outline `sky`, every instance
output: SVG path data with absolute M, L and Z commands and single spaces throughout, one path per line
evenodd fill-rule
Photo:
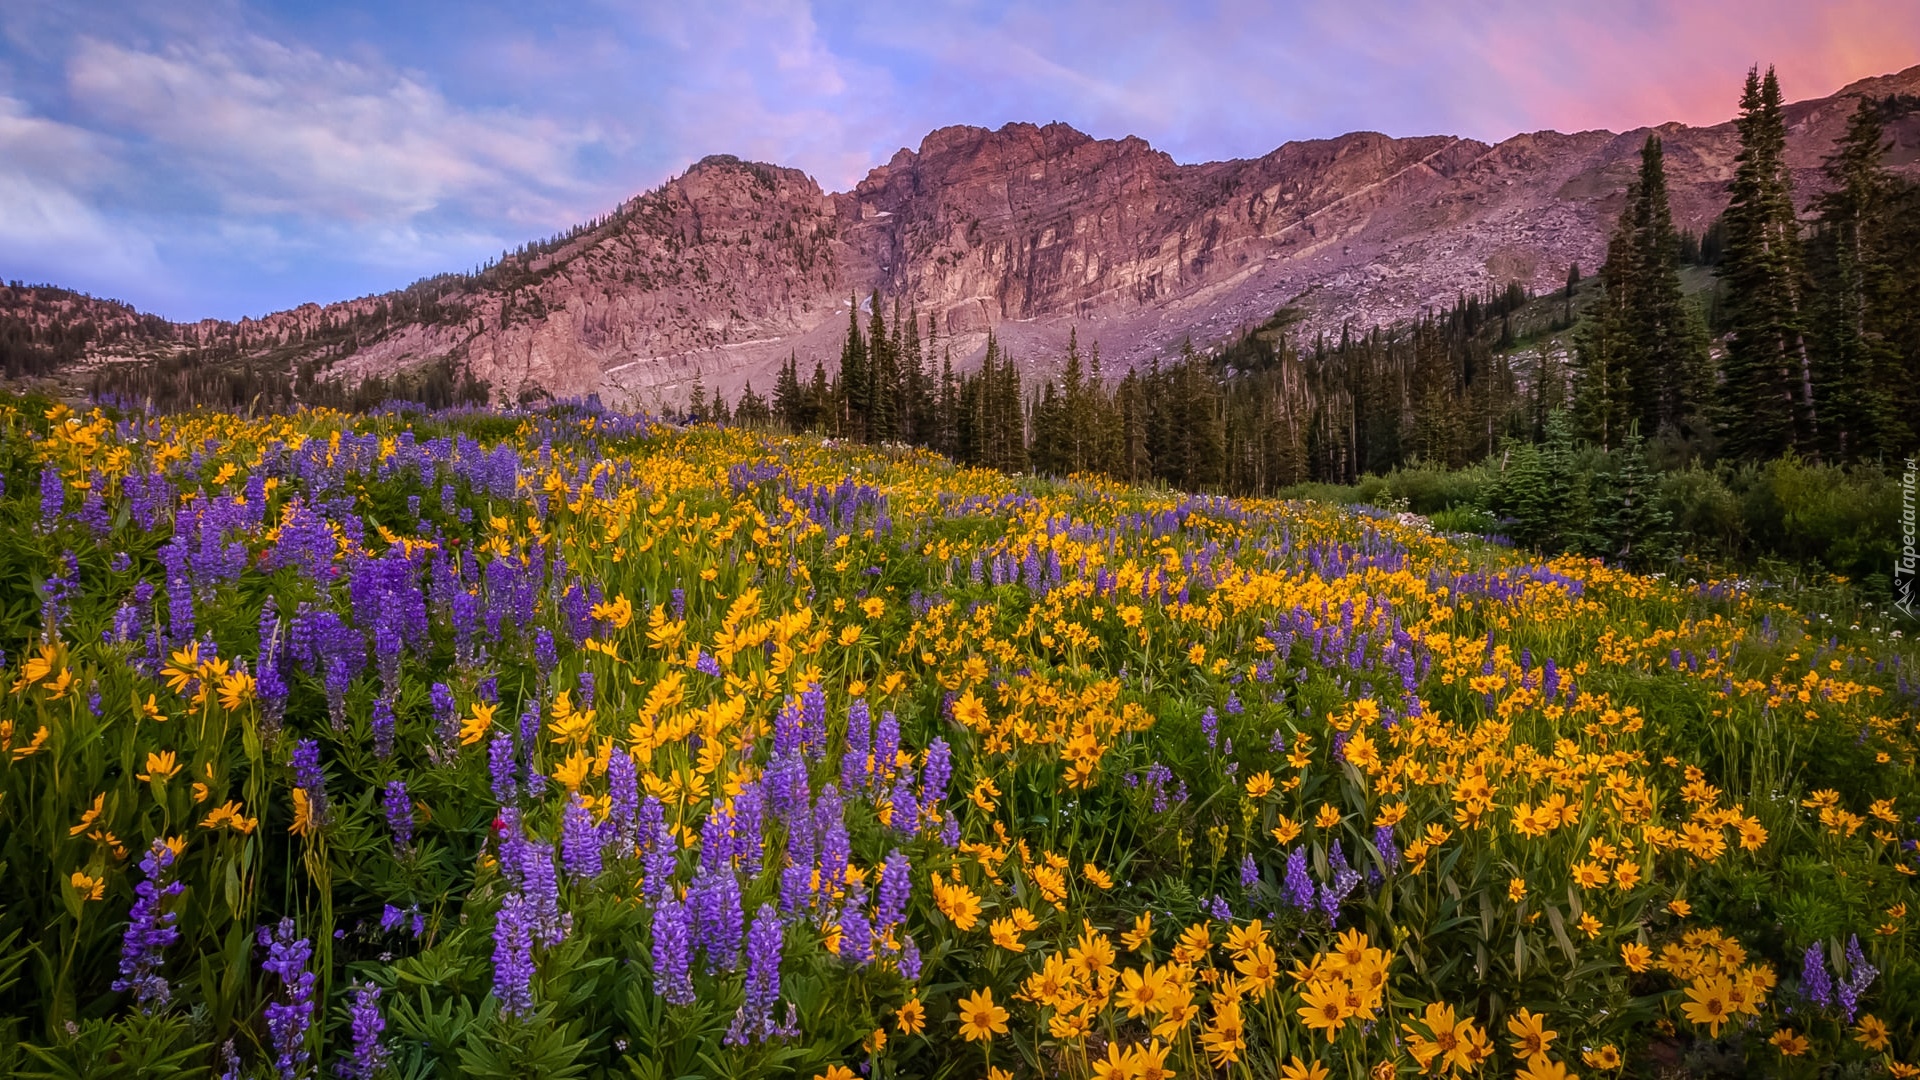
M 1920 3 L 1915 0 L 1610 0 L 1280 0 L 1268 3 L 924 0 L 870 4 L 773 0 L 530 4 L 520 0 L 336 0 L 322 4 L 229 0 L 0 0 L 0 279 L 60 284 L 178 319 L 234 318 L 384 291 L 436 273 L 461 270 L 609 210 L 715 152 L 798 167 L 838 191 L 941 125 L 1063 121 L 1100 138 L 1138 135 L 1183 163 L 1260 155 L 1285 142 L 1369 129 L 1397 136 L 1450 133 L 1494 142 L 1519 132 L 1716 123 L 1731 117 L 1748 66 L 1775 64 L 1788 100 L 1823 96 L 1856 79 L 1920 64 Z

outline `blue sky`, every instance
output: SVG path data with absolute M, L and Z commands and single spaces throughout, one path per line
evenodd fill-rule
M 0 0 L 0 278 L 64 284 L 179 319 L 230 318 L 394 288 L 435 272 L 460 269 L 604 211 L 715 152 L 801 167 L 838 191 L 936 126 L 1062 120 L 1102 138 L 1137 134 L 1184 162 L 1257 155 L 1286 141 L 1370 128 L 1394 135 L 1453 133 L 1494 141 L 1519 132 L 1727 119 L 1748 63 L 1775 62 L 1790 99 L 1823 95 L 1854 79 L 1920 63 L 1920 4 L 1909 0 L 1694 0 L 1684 3 L 1343 0 L 1290 3 L 948 2 L 495 3 L 490 0 L 311 3 Z

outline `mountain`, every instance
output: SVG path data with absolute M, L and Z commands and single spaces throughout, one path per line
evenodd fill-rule
M 1098 140 L 1063 124 L 939 128 L 845 192 L 829 193 L 799 170 L 712 156 L 607 216 L 472 275 L 444 275 L 392 293 L 231 322 L 164 324 L 124 307 L 55 290 L 0 286 L 0 317 L 44 326 L 91 322 L 75 369 L 165 357 L 250 362 L 349 382 L 447 361 L 488 382 L 501 397 L 537 390 L 653 402 L 683 399 L 695 378 L 730 396 L 749 380 L 764 393 L 789 352 L 834 367 L 851 297 L 879 293 L 912 305 L 966 367 L 994 330 L 1019 362 L 1042 368 L 1061 352 L 1070 326 L 1099 345 L 1109 370 L 1174 350 L 1187 338 L 1206 346 L 1293 304 L 1304 311 L 1303 333 L 1389 322 L 1513 280 L 1543 292 L 1561 286 L 1571 261 L 1596 270 L 1648 131 L 1662 137 L 1676 225 L 1701 233 L 1724 206 L 1738 141 L 1731 121 L 1716 126 L 1521 134 L 1494 145 L 1451 136 L 1396 138 L 1369 132 L 1285 144 L 1261 158 L 1183 165 L 1139 139 Z M 1820 166 L 1861 95 L 1887 100 L 1893 169 L 1920 177 L 1920 65 L 1787 107 L 1790 159 L 1803 206 L 1821 187 Z

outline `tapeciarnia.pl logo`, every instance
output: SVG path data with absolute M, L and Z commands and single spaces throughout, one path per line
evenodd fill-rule
M 1905 469 L 1902 475 L 1902 513 L 1901 517 L 1902 543 L 1893 574 L 1896 607 L 1910 618 L 1915 618 L 1915 599 L 1916 569 L 1920 562 L 1920 553 L 1916 549 L 1916 509 L 1915 505 L 1916 459 L 1910 456 L 1905 462 Z

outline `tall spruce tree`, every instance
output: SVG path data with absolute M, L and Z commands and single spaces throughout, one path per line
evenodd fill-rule
M 836 386 L 837 390 L 838 423 L 834 425 L 836 431 L 852 438 L 864 438 L 870 385 L 867 343 L 863 337 L 859 322 L 860 305 L 856 296 L 851 299 L 848 331 L 844 341 Z
M 1826 421 L 1824 431 L 1827 450 L 1838 460 L 1885 457 L 1902 452 L 1909 429 L 1897 402 L 1901 374 L 1898 353 L 1885 331 L 1883 309 L 1893 270 L 1886 242 L 1886 218 L 1895 186 L 1881 164 L 1887 147 L 1877 104 L 1864 96 L 1849 121 L 1849 127 L 1823 166 L 1830 188 L 1817 201 L 1819 222 L 1808 252 L 1809 275 L 1815 286 L 1809 302 L 1818 381 Z
M 1658 138 L 1650 134 L 1643 148 L 1641 172 L 1632 192 L 1633 282 L 1625 304 L 1632 347 L 1629 379 L 1640 384 L 1632 388 L 1640 429 L 1649 432 L 1690 430 L 1702 405 L 1708 382 L 1709 355 L 1705 329 L 1693 305 L 1685 299 L 1679 275 L 1677 235 L 1672 222 L 1665 176 L 1663 146 Z
M 1726 220 L 1726 245 L 1720 268 L 1726 291 L 1724 316 L 1730 333 L 1723 364 L 1718 420 L 1728 454 L 1751 459 L 1775 456 L 1789 450 L 1818 453 L 1817 422 L 1811 363 L 1803 338 L 1801 246 L 1785 155 L 1785 132 L 1780 91 L 1772 68 L 1762 78 L 1757 68 L 1749 70 L 1736 123 L 1741 145 L 1732 182 Z

